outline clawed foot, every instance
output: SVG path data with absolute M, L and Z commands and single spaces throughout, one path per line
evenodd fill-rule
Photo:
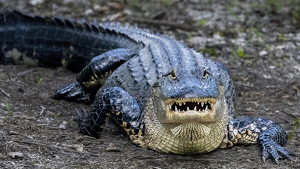
M 74 82 L 57 90 L 54 95 L 53 98 L 59 100 L 63 99 L 64 100 L 76 102 L 81 102 L 90 103 L 91 101 L 91 94 L 87 93 L 84 89 L 80 84 L 79 82 Z
M 267 139 L 269 140 L 263 140 L 265 141 L 261 143 L 261 153 L 262 159 L 264 162 L 269 158 L 274 162 L 277 164 L 279 164 L 279 159 L 288 159 L 293 161 L 293 160 L 291 156 L 297 156 L 297 154 L 290 150 L 285 147 L 283 147 L 271 139 Z
M 80 130 L 80 133 L 87 135 L 94 136 L 96 136 L 88 131 L 90 131 L 90 129 L 87 125 L 87 122 L 86 124 L 89 114 L 82 106 L 81 111 L 82 109 L 81 113 L 79 110 L 75 109 L 76 113 L 76 115 L 77 116 L 73 117 L 73 120 L 77 122 Z

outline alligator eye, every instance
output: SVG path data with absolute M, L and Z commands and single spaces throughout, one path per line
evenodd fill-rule
M 209 74 L 206 69 L 208 68 L 204 68 L 203 73 L 203 75 L 202 79 L 206 79 L 207 78 Z
M 174 69 L 172 67 L 171 74 L 172 79 L 176 80 L 177 79 L 176 74 Z
M 176 74 L 174 69 L 172 68 L 170 72 L 162 76 L 165 76 L 163 77 L 171 76 L 172 79 L 176 80 L 177 78 Z

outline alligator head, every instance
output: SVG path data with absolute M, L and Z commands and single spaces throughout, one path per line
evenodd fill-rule
M 150 145 L 150 148 L 167 152 L 171 152 L 179 154 L 198 153 L 211 151 L 219 146 L 224 136 L 226 129 L 227 115 L 228 117 L 227 104 L 225 100 L 224 87 L 222 82 L 209 67 L 203 67 L 191 73 L 185 74 L 181 72 L 177 73 L 175 69 L 172 69 L 170 73 L 161 77 L 152 87 L 152 94 L 148 102 L 145 115 L 146 131 L 145 135 L 151 135 L 150 142 L 155 142 L 155 139 L 157 144 Z

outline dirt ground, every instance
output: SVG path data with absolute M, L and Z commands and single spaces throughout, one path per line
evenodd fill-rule
M 27 14 L 58 16 L 67 18 L 84 19 L 91 21 L 116 21 L 154 30 L 185 42 L 191 47 L 204 53 L 209 58 L 221 61 L 227 66 L 231 73 L 235 83 L 238 98 L 237 105 L 237 116 L 246 116 L 267 118 L 277 122 L 289 133 L 295 129 L 293 125 L 300 116 L 300 2 L 289 0 L 264 0 L 258 1 L 244 0 L 240 1 L 232 0 L 221 1 L 207 0 L 187 0 L 183 2 L 178 0 L 126 1 L 108 1 L 92 0 L 88 1 L 72 0 L 16 0 L 12 1 L 0 0 L 0 10 L 11 9 L 19 10 Z M 300 160 L 294 157 L 295 161 L 281 160 L 279 166 L 269 160 L 265 163 L 261 160 L 258 147 L 254 145 L 244 146 L 242 145 L 227 149 L 219 149 L 207 154 L 183 156 L 179 155 L 158 153 L 151 150 L 145 150 L 134 145 L 110 122 L 99 139 L 81 135 L 78 131 L 77 124 L 71 120 L 75 113 L 75 108 L 79 109 L 83 107 L 87 109 L 91 106 L 50 99 L 56 89 L 75 80 L 77 74 L 62 68 L 52 68 L 30 67 L 23 65 L 0 65 L 0 168 L 300 168 Z M 300 155 L 300 126 L 288 142 L 287 147 Z

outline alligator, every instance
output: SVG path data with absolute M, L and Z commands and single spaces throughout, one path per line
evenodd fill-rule
M 99 138 L 102 131 L 108 119 L 113 120 L 128 136 L 131 141 L 141 147 L 161 152 L 179 154 L 191 154 L 206 153 L 219 148 L 226 148 L 238 144 L 257 144 L 261 152 L 261 156 L 263 161 L 269 158 L 278 164 L 280 159 L 287 159 L 291 160 L 295 153 L 285 147 L 287 140 L 287 134 L 279 124 L 267 119 L 252 117 L 235 117 L 235 92 L 233 82 L 227 69 L 222 63 L 208 59 L 199 53 L 173 38 L 127 25 L 121 25 L 117 23 L 102 23 L 104 24 L 82 22 L 54 17 L 43 17 L 31 15 L 26 15 L 17 11 L 5 11 L 0 14 L 0 64 L 27 64 L 48 67 L 65 67 L 74 71 L 80 71 L 75 82 L 59 88 L 52 97 L 58 100 L 63 99 L 68 101 L 92 103 L 89 113 L 85 110 L 80 111 L 76 110 L 76 117 L 81 133 Z

